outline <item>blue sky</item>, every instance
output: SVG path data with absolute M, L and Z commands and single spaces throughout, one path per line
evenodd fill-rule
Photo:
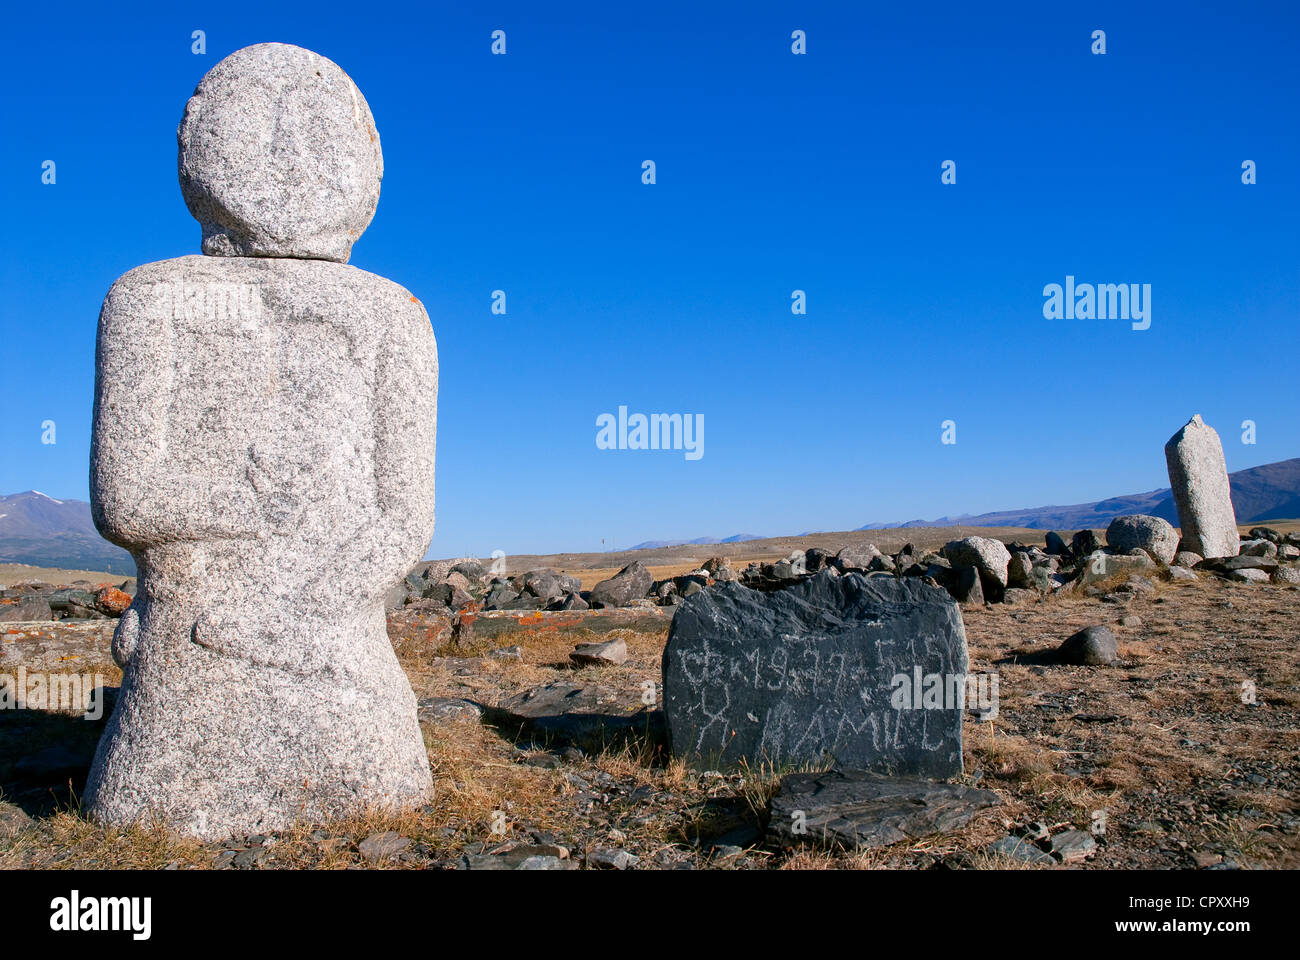
M 343 66 L 368 98 L 382 137 L 386 170 L 379 210 L 350 263 L 402 283 L 425 303 L 440 342 L 436 556 L 608 549 L 656 538 L 847 529 L 865 523 L 1089 500 L 1166 486 L 1162 443 L 1195 412 L 1220 429 L 1230 470 L 1300 455 L 1295 372 L 1300 339 L 1299 16 L 1295 4 L 924 4 L 506 4 L 484 5 L 227 4 L 125 13 L 99 5 L 10 8 L 0 40 L 7 120 L 0 160 L 0 197 L 10 221 L 0 241 L 0 489 L 86 499 L 96 314 L 110 283 L 133 265 L 198 252 L 199 232 L 176 187 L 175 129 L 187 97 L 206 70 L 237 47 L 270 39 L 307 46 Z M 1125 320 L 1044 320 L 1044 284 L 1080 281 L 1152 285 L 1152 327 L 1135 332 Z M 595 419 L 618 410 L 704 415 L 705 453 L 598 450 Z M 490 54 L 492 30 L 506 30 L 507 55 Z M 507 315 L 490 313 L 492 290 L 507 291 Z M 807 55 L 791 54 L 792 30 L 807 31 Z M 191 54 L 191 30 L 206 31 L 207 55 Z M 790 313 L 793 290 L 807 291 L 807 315 Z M 941 162 L 957 162 L 957 184 L 940 184 Z M 1092 30 L 1106 30 L 1106 55 L 1090 53 Z M 957 444 L 939 442 L 945 419 L 957 421 Z M 1256 162 L 1258 183 L 1241 184 L 1242 161 Z M 40 443 L 44 420 L 57 422 L 57 444 Z M 40 183 L 44 160 L 57 162 L 57 183 Z M 1257 443 L 1240 442 L 1245 419 L 1256 421 Z M 645 159 L 656 161 L 656 184 L 640 182 Z

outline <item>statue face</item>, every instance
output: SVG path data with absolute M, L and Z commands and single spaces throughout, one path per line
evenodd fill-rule
M 219 256 L 289 257 L 347 262 L 352 244 L 369 225 L 377 204 L 383 169 L 380 141 L 367 103 L 349 76 L 333 62 L 310 51 L 288 44 L 268 43 L 244 48 L 223 59 L 203 78 L 188 103 L 178 132 L 180 185 L 190 211 L 203 227 L 203 253 Z

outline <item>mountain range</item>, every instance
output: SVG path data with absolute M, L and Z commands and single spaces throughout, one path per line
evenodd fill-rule
M 924 520 L 865 524 L 856 530 L 868 530 L 919 527 L 975 526 L 1070 530 L 1105 528 L 1118 515 L 1143 514 L 1161 517 L 1177 527 L 1179 522 L 1171 488 L 1114 497 L 1094 502 L 1070 505 L 1055 505 Z M 1239 525 L 1300 517 L 1300 457 L 1229 473 L 1231 496 Z
M 129 553 L 102 538 L 93 524 L 89 503 L 75 499 L 59 500 L 38 491 L 0 496 L 0 562 L 17 563 L 37 566 L 110 572 L 127 576 L 135 576 L 135 564 Z
M 73 499 L 59 500 L 37 491 L 0 496 L 0 561 L 66 569 L 100 570 L 134 576 L 135 565 L 129 553 L 104 540 L 94 527 L 88 502 Z M 958 526 L 1017 527 L 1071 531 L 1086 528 L 1103 529 L 1117 516 L 1139 513 L 1162 517 L 1177 526 L 1178 519 L 1170 488 L 1071 505 L 1057 505 L 903 522 L 877 522 L 865 524 L 857 530 Z M 1231 493 L 1238 523 L 1245 524 L 1300 517 L 1300 457 L 1230 473 Z M 727 537 L 645 541 L 625 550 L 645 550 L 671 546 L 727 544 L 762 539 L 759 535 L 737 534 Z

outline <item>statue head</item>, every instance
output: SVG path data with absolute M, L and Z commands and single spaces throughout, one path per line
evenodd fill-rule
M 301 258 L 347 262 L 352 245 L 371 222 L 378 201 L 383 165 L 379 136 L 366 100 L 348 75 L 332 61 L 298 46 L 265 42 L 240 49 L 220 61 L 203 77 L 187 104 L 178 132 L 180 186 L 189 210 L 202 226 L 202 252 L 212 256 Z

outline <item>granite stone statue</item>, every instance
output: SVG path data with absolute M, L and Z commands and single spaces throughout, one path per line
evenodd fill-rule
M 90 816 L 108 825 L 156 820 L 202 839 L 254 833 L 374 808 L 395 808 L 424 802 L 433 787 L 413 693 L 386 637 L 383 596 L 424 555 L 433 533 L 437 355 L 434 333 L 422 304 L 398 284 L 347 265 L 350 250 L 375 213 L 383 170 L 379 137 L 368 104 L 349 76 L 330 60 L 296 46 L 268 42 L 238 50 L 213 67 L 191 96 L 178 131 L 180 184 L 187 206 L 202 227 L 202 253 L 136 267 L 112 284 L 99 317 L 91 470 L 92 513 L 103 536 L 134 554 L 140 589 L 113 637 L 113 656 L 125 672 L 120 696 L 95 757 L 84 797 Z

